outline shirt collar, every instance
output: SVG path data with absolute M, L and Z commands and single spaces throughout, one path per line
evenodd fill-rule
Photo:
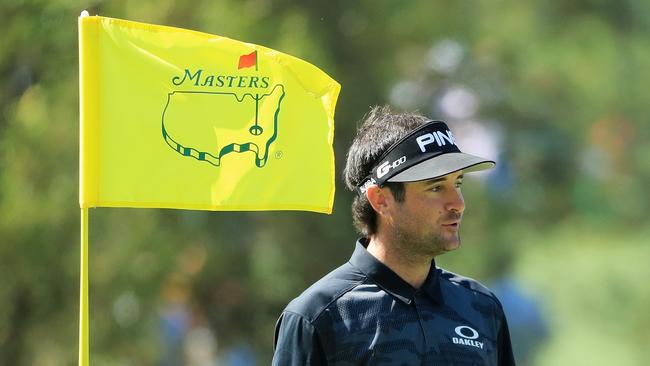
M 360 238 L 356 244 L 355 250 L 350 260 L 351 264 L 359 269 L 368 276 L 380 287 L 390 294 L 406 304 L 410 304 L 418 291 L 422 291 L 435 302 L 441 303 L 440 289 L 436 267 L 434 259 L 432 261 L 429 273 L 425 281 L 419 290 L 414 288 L 381 262 L 368 252 L 366 248 L 369 242 L 368 238 Z

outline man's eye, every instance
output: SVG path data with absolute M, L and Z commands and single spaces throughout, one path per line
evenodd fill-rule
M 463 182 L 456 182 L 455 185 L 456 188 L 460 188 L 462 186 Z
M 431 189 L 431 191 L 435 192 L 439 192 L 441 190 L 441 186 L 433 186 Z

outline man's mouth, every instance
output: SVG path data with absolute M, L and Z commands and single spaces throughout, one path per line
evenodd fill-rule
M 441 222 L 441 226 L 444 228 L 451 230 L 457 231 L 459 228 L 461 220 L 461 216 L 462 217 L 460 213 L 451 213 L 442 218 Z
M 453 222 L 442 224 L 442 227 L 452 229 L 458 229 L 459 227 L 460 222 L 456 221 L 454 222 Z

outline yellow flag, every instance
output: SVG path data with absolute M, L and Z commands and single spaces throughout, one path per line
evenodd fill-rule
M 80 207 L 135 207 L 213 210 L 302 210 L 331 213 L 334 195 L 334 155 L 332 146 L 334 130 L 334 110 L 341 85 L 316 67 L 302 60 L 262 46 L 189 30 L 95 16 L 79 18 L 80 56 Z

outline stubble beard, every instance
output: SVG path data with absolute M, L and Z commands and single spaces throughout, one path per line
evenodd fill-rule
M 397 226 L 394 229 L 394 238 L 395 247 L 403 258 L 409 262 L 413 263 L 425 261 L 430 261 L 435 257 L 441 254 L 452 251 L 460 247 L 461 243 L 460 233 L 456 232 L 455 234 L 445 235 L 442 228 L 435 232 L 428 232 L 422 235 L 416 233 L 403 227 Z

